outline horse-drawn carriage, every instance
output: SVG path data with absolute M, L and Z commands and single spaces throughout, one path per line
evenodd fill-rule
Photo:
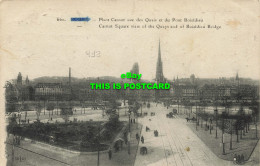
M 187 121 L 187 122 L 192 121 L 196 121 L 196 118 L 195 117 L 191 118 L 187 118 L 189 117 L 185 118 Z
M 150 131 L 150 128 L 146 126 L 146 132 Z
M 140 154 L 142 155 L 147 154 L 147 147 L 141 147 L 140 150 Z
M 167 116 L 165 117 L 169 118 L 173 118 L 173 113 L 171 112 L 165 115 Z
M 154 132 L 154 136 L 157 137 L 158 137 L 158 131 L 156 129 Z

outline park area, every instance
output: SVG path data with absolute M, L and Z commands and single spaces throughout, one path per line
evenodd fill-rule
M 71 150 L 83 152 L 91 152 L 100 151 L 108 149 L 110 145 L 118 134 L 126 124 L 126 123 L 119 121 L 117 117 L 110 117 L 110 120 L 105 122 L 103 121 L 87 121 L 83 122 L 57 123 L 42 123 L 39 121 L 30 124 L 26 124 L 20 125 L 14 122 L 9 124 L 7 128 L 8 133 L 16 135 L 21 137 L 31 139 L 33 143 L 34 141 L 43 142 L 55 146 Z

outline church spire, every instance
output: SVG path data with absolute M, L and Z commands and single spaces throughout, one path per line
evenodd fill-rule
M 22 75 L 20 71 L 17 77 L 17 85 L 22 85 Z
M 162 82 L 164 80 L 163 73 L 163 68 L 162 64 L 163 66 L 161 58 L 161 53 L 160 40 L 159 40 L 158 55 L 157 63 L 156 72 L 156 78 L 157 82 Z
M 29 86 L 29 79 L 27 74 L 25 82 L 27 86 L 28 84 Z
M 237 71 L 236 76 L 236 81 L 238 81 L 239 80 L 239 76 Z

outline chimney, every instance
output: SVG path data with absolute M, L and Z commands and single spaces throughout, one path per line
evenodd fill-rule
M 69 84 L 71 87 L 71 68 L 69 68 Z

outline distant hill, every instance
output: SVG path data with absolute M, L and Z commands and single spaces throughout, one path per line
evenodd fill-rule
M 68 77 L 54 76 L 50 77 L 48 76 L 42 76 L 44 77 L 39 77 L 32 80 L 31 79 L 31 84 L 44 83 L 57 83 L 68 84 L 69 80 Z M 81 78 L 71 77 L 71 80 L 72 84 L 77 83 L 83 83 L 87 81 L 85 80 L 95 80 L 99 79 L 102 80 L 109 80 L 111 82 L 122 82 L 120 81 L 126 82 L 120 78 L 115 77 L 111 76 L 102 76 L 100 77 L 93 77 Z
M 42 76 L 44 77 L 39 77 L 32 80 L 31 83 L 61 83 L 65 84 L 63 83 L 68 83 L 69 81 L 68 77 L 61 77 L 55 76 L 51 77 L 47 76 Z M 76 82 L 80 80 L 77 78 L 72 77 L 71 80 L 72 82 Z

